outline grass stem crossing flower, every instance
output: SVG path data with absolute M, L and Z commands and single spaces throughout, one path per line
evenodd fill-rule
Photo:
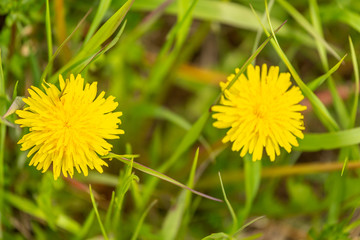
M 28 106 L 22 110 L 17 110 L 16 113 L 20 118 L 14 122 L 23 127 L 29 127 L 29 132 L 18 143 L 22 145 L 21 150 L 24 151 L 30 149 L 27 157 L 33 156 L 29 165 L 34 165 L 38 170 L 42 169 L 44 173 L 52 163 L 54 179 L 58 178 L 62 172 L 66 178 L 68 173 L 72 178 L 74 172 L 74 166 L 80 174 L 81 170 L 86 177 L 88 174 L 88 166 L 91 170 L 94 168 L 101 173 L 103 172 L 102 166 L 108 164 L 99 157 L 108 154 L 112 147 L 105 139 L 114 139 L 119 138 L 118 134 L 122 134 L 125 132 L 118 128 L 121 123 L 119 117 L 123 114 L 120 112 L 113 112 L 118 105 L 113 96 L 104 98 L 105 92 L 101 92 L 97 97 L 97 81 L 90 84 L 87 83 L 84 89 L 84 80 L 79 73 L 76 78 L 71 74 L 69 79 L 64 80 L 62 76 L 59 76 L 60 90 L 53 84 L 43 83 L 44 92 L 38 88 L 33 86 L 28 90 L 30 97 L 22 99 Z
M 303 116 L 300 112 L 307 108 L 298 103 L 304 98 L 299 88 L 295 86 L 291 87 L 290 73 L 279 73 L 279 67 L 271 66 L 268 71 L 267 64 L 263 64 L 260 74 L 260 66 L 247 65 L 247 77 L 242 73 L 229 90 L 225 88 L 234 79 L 235 75 L 233 74 L 229 76 L 226 83 L 219 83 L 224 95 L 221 97 L 220 104 L 212 107 L 212 111 L 215 112 L 212 116 L 216 121 L 212 124 L 217 128 L 230 128 L 223 139 L 223 143 L 232 142 L 232 151 L 241 151 L 239 156 L 243 157 L 247 153 L 252 154 L 253 161 L 262 159 L 263 152 L 264 148 L 271 161 L 274 161 L 276 156 L 280 155 L 280 147 L 284 147 L 287 152 L 291 151 L 292 146 L 298 146 L 297 137 L 302 139 L 304 136 L 302 132 L 304 129 Z M 237 74 L 240 69 L 236 69 Z

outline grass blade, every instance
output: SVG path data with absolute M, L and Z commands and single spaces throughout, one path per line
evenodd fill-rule
M 286 1 L 284 0 L 277 0 L 278 3 L 295 19 L 298 23 L 301 26 L 311 35 L 317 40 L 326 48 L 329 53 L 339 60 L 340 60 L 340 57 L 332 47 L 320 36 L 312 26 L 306 19 L 306 18 L 301 15 L 293 6 Z
M 46 16 L 45 20 L 46 26 L 46 33 L 48 49 L 48 59 L 49 63 L 52 56 L 53 51 L 52 40 L 51 22 L 50 12 L 49 1 L 50 0 L 46 0 Z M 51 63 L 48 70 L 51 74 L 52 65 Z
M 2 228 L 3 224 L 2 223 L 3 204 L 4 178 L 4 167 L 5 145 L 6 127 L 5 123 L 1 122 L 0 123 L 0 240 L 2 237 Z M 2 59 L 1 48 L 0 51 L 0 96 L 1 98 L 6 99 L 5 86 L 5 81 L 2 66 Z M 6 111 L 6 101 L 0 101 L 0 116 L 2 116 Z
M 118 157 L 119 155 L 113 153 L 109 153 L 109 154 L 103 157 L 104 158 L 113 158 L 117 159 L 126 164 L 131 164 L 131 162 L 133 162 L 133 168 L 148 174 L 156 177 L 159 179 L 161 179 L 178 186 L 182 188 L 186 189 L 198 195 L 211 200 L 215 201 L 222 202 L 222 200 L 215 198 L 199 192 L 195 190 L 190 188 L 183 184 L 159 172 L 136 162 L 134 162 L 130 160 L 126 158 L 120 157 Z
M 346 130 L 334 132 L 326 133 L 319 133 L 305 134 L 304 139 L 299 139 L 299 146 L 294 148 L 294 150 L 301 151 L 316 151 L 334 149 L 342 148 L 348 146 L 355 145 L 360 143 L 360 127 Z
M 73 35 L 79 28 L 83 23 L 87 17 L 90 13 L 92 11 L 88 11 L 85 15 L 80 21 L 72 32 L 61 44 L 57 49 L 50 59 L 46 67 L 43 72 L 42 77 L 41 75 L 41 80 L 44 80 L 49 72 L 54 60 L 55 60 L 56 56 L 59 54 L 62 49 L 66 44 L 72 37 Z M 55 77 L 57 77 L 59 73 L 59 70 L 56 75 L 55 73 Z
M 349 128 L 351 128 L 355 126 L 356 117 L 358 108 L 359 92 L 359 72 L 358 63 L 355 50 L 354 47 L 351 37 L 349 35 L 349 41 L 351 54 L 354 72 L 355 78 L 354 100 L 353 105 L 351 110 L 350 119 L 350 123 Z
M 147 216 L 148 213 L 151 209 L 157 202 L 157 200 L 154 200 L 143 213 L 137 223 L 136 228 L 132 236 L 131 240 L 135 240 L 138 239 L 138 235 L 142 226 L 146 216 Z
M 232 218 L 233 222 L 232 231 L 230 232 L 234 233 L 238 227 L 238 221 L 235 213 L 231 205 L 231 204 L 227 198 L 226 194 L 222 180 L 220 172 L 218 172 L 218 174 L 220 182 L 223 195 L 224 199 L 225 202 L 228 208 Z
M 307 84 L 310 90 L 314 91 L 327 79 L 338 69 L 343 62 L 344 58 L 345 59 L 347 55 L 347 53 L 337 64 L 324 74 L 312 81 Z
M 104 227 L 101 220 L 97 207 L 94 196 L 92 192 L 91 184 L 89 185 L 89 189 L 91 200 L 93 205 L 93 209 L 97 218 L 102 234 L 105 240 L 108 240 L 108 238 Z
M 84 43 L 87 43 L 89 40 L 93 35 L 99 25 L 105 14 L 111 3 L 111 0 L 100 0 L 100 2 L 95 16 L 92 22 L 91 23 L 89 30 L 85 38 Z

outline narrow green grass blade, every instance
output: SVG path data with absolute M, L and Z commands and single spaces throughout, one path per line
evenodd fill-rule
M 45 79 L 55 59 L 67 42 L 71 39 L 74 34 L 79 28 L 83 23 L 87 17 L 90 13 L 90 11 L 88 11 L 85 15 L 80 21 L 72 32 L 61 44 L 57 49 L 50 59 L 46 67 L 43 72 L 42 76 L 41 77 L 41 81 Z M 57 77 L 59 73 L 60 72 L 59 70 L 55 76 Z M 50 80 L 49 82 L 51 82 Z
M 49 70 L 47 70 L 51 73 L 52 66 L 52 62 L 50 62 L 50 60 L 52 56 L 53 52 L 52 39 L 51 22 L 50 12 L 49 1 L 50 0 L 46 0 L 46 17 L 45 21 L 46 25 L 46 33 L 48 49 L 48 60 L 50 65 L 49 66 Z
M 157 200 L 154 200 L 143 213 L 140 218 L 137 222 L 137 224 L 134 232 L 132 236 L 131 240 L 135 240 L 138 239 L 138 235 L 140 231 L 146 216 L 147 216 L 152 207 L 157 203 Z
M 128 192 L 132 182 L 135 181 L 139 181 L 138 177 L 133 173 L 133 159 L 132 157 L 130 161 L 129 159 L 129 164 L 126 165 L 126 167 L 125 171 L 121 171 L 119 175 L 115 193 L 116 193 L 115 200 L 115 204 L 114 213 L 112 219 L 112 230 L 114 234 L 116 239 L 118 239 L 122 234 L 122 227 L 121 229 L 122 223 L 121 225 L 122 217 L 121 219 L 123 205 L 125 198 L 127 192 Z
M 359 92 L 359 72 L 358 63 L 355 50 L 354 47 L 351 37 L 349 35 L 349 41 L 351 54 L 354 72 L 355 80 L 354 99 L 354 100 L 351 111 L 350 119 L 350 123 L 349 128 L 351 128 L 355 126 L 357 112 L 358 108 Z
M 340 60 L 340 57 L 332 47 L 322 38 L 307 20 L 304 16 L 300 13 L 290 4 L 285 0 L 277 0 L 278 3 L 295 19 L 300 26 L 301 26 L 311 35 L 317 40 L 322 43 L 322 45 L 326 48 L 329 53 L 339 60 Z
M 262 35 L 263 32 L 261 26 L 260 26 L 257 31 L 257 33 L 255 39 L 254 45 L 253 46 L 252 53 L 253 55 L 259 46 L 260 40 L 260 39 Z M 270 0 L 269 7 L 270 11 L 271 10 L 273 5 L 275 1 L 276 0 Z M 265 21 L 267 17 L 266 12 L 263 14 L 262 21 L 263 22 Z M 252 62 L 253 65 L 255 65 L 256 57 Z
M 188 16 L 186 14 L 188 7 L 190 4 L 194 4 L 194 8 L 195 6 L 195 4 L 199 1 L 195 0 L 180 0 L 178 3 L 178 20 L 180 21 L 184 20 L 184 22 L 178 31 L 176 35 L 177 35 L 176 48 L 181 48 L 188 34 L 192 21 L 193 8 Z
M 235 213 L 231 205 L 231 204 L 227 198 L 227 197 L 222 180 L 220 172 L 218 172 L 218 174 L 220 182 L 223 195 L 224 199 L 225 202 L 228 208 L 232 218 L 233 224 L 231 234 L 235 233 L 237 228 L 238 228 L 238 221 Z
M 103 18 L 111 3 L 111 0 L 100 0 L 95 17 L 91 23 L 89 30 L 85 38 L 84 43 L 87 43 L 89 40 L 93 35 L 100 24 Z
M 83 63 L 78 65 L 77 67 L 73 69 L 73 72 L 78 72 L 82 73 L 90 63 L 94 61 L 109 50 L 118 42 L 125 28 L 127 22 L 125 19 L 124 23 L 121 28 L 113 39 L 100 50 L 95 54 L 92 56 L 88 62 L 83 62 Z M 82 68 L 79 72 L 78 68 L 79 69 Z
M 105 229 L 109 230 L 111 226 L 111 219 L 113 215 L 113 212 L 115 200 L 115 193 L 113 190 L 112 195 L 109 206 L 108 207 L 105 219 Z M 117 180 L 116 185 L 118 182 L 118 180 L 116 179 Z
M 308 86 L 310 90 L 315 91 L 318 87 L 322 85 L 322 83 L 328 79 L 340 66 L 345 58 L 346 58 L 347 54 L 338 62 L 338 63 L 327 72 L 314 80 L 308 83 L 307 86 Z
M 335 132 L 325 133 L 319 133 L 305 134 L 304 139 L 299 139 L 299 146 L 294 148 L 294 150 L 305 151 L 314 151 L 334 149 L 342 148 L 348 146 L 355 145 L 360 143 L 360 127 L 356 128 L 352 128 L 352 129 Z
M 239 71 L 239 72 L 235 74 L 235 76 L 232 80 L 224 90 L 224 91 L 230 89 L 231 87 L 240 76 L 246 69 L 249 64 L 251 63 L 267 44 L 275 35 L 268 35 L 267 39 L 260 45 L 257 49 L 247 60 L 242 66 Z M 276 33 L 279 31 L 286 22 L 285 20 L 275 31 L 272 32 Z
M 149 83 L 146 89 L 146 95 L 149 99 L 155 91 L 156 92 L 163 81 L 166 75 L 167 75 L 178 58 L 181 48 L 185 39 L 184 35 L 177 39 L 180 33 L 185 34 L 184 30 L 186 30 L 186 24 L 189 24 L 188 19 L 190 19 L 195 6 L 199 0 L 193 0 L 181 19 L 174 25 L 167 36 L 166 41 L 161 50 L 157 58 L 155 66 L 154 66 L 150 75 Z M 169 54 L 169 51 L 174 44 L 175 42 L 175 47 Z
M 101 220 L 97 207 L 94 196 L 92 192 L 91 183 L 89 186 L 89 191 L 93 207 L 93 209 L 97 218 L 102 234 L 105 240 L 108 240 L 108 238 L 104 227 Z
M 102 26 L 90 39 L 83 47 L 81 50 L 73 60 L 75 62 L 78 60 L 91 55 L 95 53 L 98 49 L 118 28 L 125 16 L 129 10 L 134 0 L 129 0 L 111 17 L 105 22 Z
M 234 2 L 224 1 L 203 0 L 199 1 L 194 10 L 193 17 L 199 19 L 209 21 L 219 22 L 225 24 L 244 29 L 257 30 L 258 26 L 256 23 L 256 19 L 249 9 L 249 8 L 240 4 Z M 133 7 L 134 10 L 146 11 L 150 11 L 158 7 L 164 0 L 135 0 Z M 178 9 L 176 5 L 172 3 L 166 10 L 167 13 L 173 14 L 177 14 Z M 274 18 L 273 21 L 274 25 L 279 25 L 282 23 Z
M 76 235 L 75 239 L 82 240 L 80 239 L 85 239 L 90 230 L 92 225 L 95 218 L 95 211 L 93 208 L 90 213 L 88 215 L 80 230 Z
M 101 45 L 109 39 L 113 34 L 117 30 L 125 16 L 129 10 L 134 0 L 128 0 L 113 16 L 104 23 L 101 27 L 90 39 L 83 47 L 77 55 L 57 72 L 50 82 L 54 82 L 57 76 L 82 64 L 87 60 L 92 58 L 101 49 Z
M 341 125 L 343 128 L 347 128 L 350 122 L 350 118 L 345 105 L 337 90 L 335 83 L 330 75 L 327 82 L 333 101 L 335 110 L 338 117 Z M 309 5 L 312 23 L 316 32 L 323 38 L 323 33 L 321 21 L 319 13 L 319 8 L 316 0 L 310 0 Z M 329 67 L 326 50 L 323 44 L 317 39 L 315 39 L 316 44 L 324 71 L 328 72 Z
M 255 197 L 258 191 L 260 185 L 261 175 L 261 167 L 262 162 L 260 161 L 252 161 L 251 157 L 248 153 L 244 158 L 244 166 L 245 186 L 246 200 L 244 209 L 242 209 L 239 215 L 239 220 L 240 224 L 244 224 L 243 223 L 247 218 L 251 210 L 253 203 Z
M 164 221 L 163 222 L 161 231 L 161 235 L 163 239 L 172 240 L 178 237 L 179 230 L 184 219 L 185 211 L 187 210 L 191 200 L 191 195 L 189 191 L 182 190 L 179 195 L 176 202 L 175 206 L 172 206 L 169 210 Z M 187 185 L 189 188 L 193 188 L 194 182 L 199 153 L 199 147 L 195 154 Z
M 2 237 L 2 225 L 3 227 L 2 220 L 3 216 L 2 215 L 4 211 L 3 212 L 4 205 L 3 207 L 4 177 L 4 162 L 5 148 L 6 126 L 3 122 L 0 122 L 0 240 Z M 6 99 L 5 85 L 5 81 L 2 66 L 2 53 L 0 48 L 0 97 Z M 6 111 L 6 102 L 4 101 L 0 101 L 0 116 L 2 116 Z
M 215 198 L 199 192 L 195 190 L 190 188 L 183 184 L 163 174 L 162 173 L 147 167 L 136 162 L 133 162 L 133 167 L 138 170 L 163 180 L 188 190 L 196 194 L 205 198 L 207 198 L 214 201 L 222 202 L 222 200 Z M 117 159 L 126 164 L 131 164 L 132 161 L 128 159 L 122 157 L 118 157 L 118 155 L 113 153 L 109 153 L 106 157 L 107 158 L 113 158 Z
M 7 203 L 20 210 L 40 219 L 44 221 L 46 221 L 46 217 L 44 212 L 42 211 L 32 202 L 23 197 L 19 196 L 16 195 L 9 192 L 4 192 L 4 197 Z M 57 226 L 71 233 L 76 234 L 80 231 L 81 227 L 80 226 L 77 222 L 63 214 L 60 214 L 55 221 L 56 226 Z
M 330 114 L 327 109 L 317 96 L 307 86 L 301 79 L 290 62 L 285 54 L 282 50 L 280 46 L 276 44 L 276 42 L 271 39 L 271 43 L 277 53 L 287 67 L 293 77 L 295 81 L 302 91 L 304 95 L 308 98 L 314 109 L 315 114 L 316 113 L 320 120 L 329 130 L 334 131 L 339 130 L 339 126 Z M 262 24 L 260 19 L 257 16 L 258 21 L 263 27 L 264 31 L 268 37 L 272 36 Z M 257 13 L 253 10 L 254 14 Z M 275 38 L 277 36 L 273 36 Z
M 189 130 L 181 141 L 180 143 L 169 160 L 164 163 L 159 169 L 160 172 L 164 172 L 168 170 L 180 157 L 186 150 L 190 148 L 190 147 L 199 137 L 204 126 L 208 119 L 210 115 L 210 111 L 205 111 L 202 115 Z

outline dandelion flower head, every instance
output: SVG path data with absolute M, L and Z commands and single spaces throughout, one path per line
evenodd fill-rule
M 304 130 L 303 115 L 300 113 L 307 108 L 298 103 L 304 98 L 299 88 L 295 86 L 291 87 L 290 73 L 279 73 L 279 67 L 271 66 L 269 71 L 265 63 L 261 69 L 261 74 L 259 66 L 248 65 L 247 70 L 247 78 L 243 73 L 239 77 L 229 89 L 226 89 L 229 83 L 234 79 L 235 75 L 233 74 L 229 76 L 226 83 L 219 83 L 224 95 L 221 97 L 220 104 L 212 107 L 213 114 L 212 117 L 217 120 L 212 124 L 217 128 L 230 128 L 223 139 L 223 143 L 232 142 L 232 151 L 241 151 L 239 156 L 243 157 L 248 153 L 252 154 L 253 162 L 262 158 L 264 148 L 271 161 L 274 161 L 276 156 L 280 155 L 280 147 L 284 148 L 287 152 L 291 151 L 292 146 L 298 146 L 297 137 L 302 139 L 304 136 L 302 132 Z M 236 74 L 240 70 L 236 69 Z
M 121 123 L 119 117 L 123 114 L 120 112 L 113 112 L 118 105 L 113 96 L 104 98 L 105 92 L 101 92 L 97 97 L 97 81 L 90 84 L 86 83 L 84 88 L 84 80 L 80 74 L 75 78 L 71 73 L 70 78 L 64 81 L 63 76 L 59 75 L 60 90 L 53 84 L 46 83 L 42 84 L 44 92 L 37 87 L 33 86 L 28 90 L 30 97 L 22 99 L 28 106 L 22 110 L 17 110 L 16 113 L 20 118 L 14 122 L 23 127 L 29 127 L 29 132 L 19 142 L 22 151 L 29 150 L 28 157 L 33 156 L 29 165 L 34 165 L 39 170 L 46 171 L 52 163 L 54 179 L 58 178 L 62 172 L 66 178 L 68 173 L 72 178 L 74 172 L 74 166 L 80 174 L 81 170 L 86 177 L 88 174 L 88 166 L 91 170 L 94 168 L 101 173 L 103 172 L 102 166 L 108 164 L 99 157 L 108 154 L 112 147 L 105 139 L 114 139 L 119 138 L 118 134 L 122 134 L 125 132 L 118 128 Z

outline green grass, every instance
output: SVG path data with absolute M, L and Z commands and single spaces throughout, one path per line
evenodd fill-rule
M 358 66 L 360 3 L 356 1 L 279 0 L 275 1 L 167 0 L 144 0 L 50 1 L 0 1 L 0 116 L 4 116 L 0 122 L 0 239 L 174 239 L 277 239 L 268 235 L 269 231 L 283 233 L 287 239 L 351 239 L 360 223 L 356 216 L 360 200 L 359 177 L 360 144 L 359 111 L 359 71 Z M 43 173 L 28 165 L 29 161 L 17 142 L 26 131 L 13 124 L 16 119 L 15 110 L 23 107 L 22 96 L 28 96 L 27 88 L 33 85 L 40 87 L 44 80 L 58 85 L 58 74 L 81 73 L 87 82 L 97 81 L 100 90 L 116 97 L 119 104 L 118 110 L 123 112 L 121 128 L 126 131 L 119 140 L 110 140 L 114 147 L 109 155 L 102 157 L 109 165 L 102 174 L 92 170 L 87 177 L 77 173 L 72 179 L 61 178 L 55 181 L 50 171 Z M 226 131 L 212 127 L 211 106 L 217 104 L 222 94 L 218 84 L 239 67 L 239 77 L 250 63 L 274 65 L 280 66 L 280 72 L 291 72 L 292 82 L 302 90 L 308 110 L 304 114 L 305 136 L 290 154 L 283 150 L 273 163 L 266 154 L 261 161 L 253 162 L 250 154 L 241 159 L 238 152 L 231 152 L 231 145 L 220 142 Z M 66 12 L 63 20 L 58 12 Z M 65 26 L 64 33 L 57 26 Z

